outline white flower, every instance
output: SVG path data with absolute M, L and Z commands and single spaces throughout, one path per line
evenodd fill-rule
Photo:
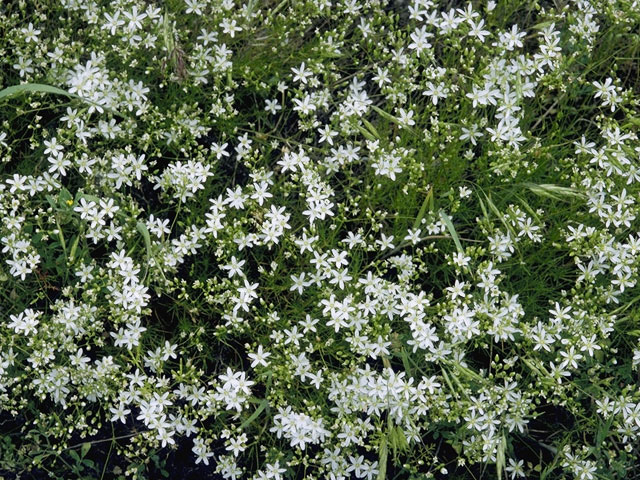
M 270 113 L 275 115 L 278 111 L 282 109 L 282 107 L 279 103 L 277 99 L 267 99 L 265 103 L 266 103 L 265 107 L 265 111 L 270 112 Z
M 72 165 L 72 162 L 64 156 L 63 152 L 58 152 L 57 154 L 53 154 L 48 157 L 48 161 L 52 164 L 48 171 L 53 174 L 56 175 L 66 176 L 67 172 L 66 169 Z
M 420 29 L 416 28 L 410 36 L 412 42 L 408 46 L 409 49 L 415 50 L 417 54 L 421 53 L 425 50 L 429 49 L 433 46 L 426 40 L 434 35 L 426 31 L 426 27 L 423 25 Z
M 229 278 L 231 278 L 236 275 L 242 276 L 243 278 L 244 274 L 242 270 L 242 266 L 247 262 L 243 260 L 238 261 L 235 256 L 232 256 L 230 263 L 221 267 L 223 270 L 227 270 Z
M 294 68 L 296 67 L 290 68 L 294 74 L 293 80 L 294 82 L 299 81 L 304 84 L 308 83 L 307 82 L 307 78 L 313 75 L 313 72 L 305 69 L 305 62 L 302 62 L 299 68 Z
M 304 289 L 310 285 L 311 285 L 311 282 L 305 280 L 306 273 L 302 272 L 299 276 L 291 275 L 292 285 L 290 288 L 290 291 L 294 291 L 297 290 L 299 294 L 302 294 Z
M 206 443 L 205 444 L 205 440 L 200 437 L 196 437 L 194 440 L 194 445 L 192 448 L 193 453 L 197 456 L 195 462 L 197 464 L 201 462 L 205 464 L 205 465 L 209 465 L 209 458 L 214 456 L 213 452 L 210 452 Z
M 407 112 L 404 108 L 400 108 L 398 111 L 399 119 L 398 118 L 399 121 L 402 126 L 414 126 L 415 124 L 415 120 L 413 120 L 414 112 L 413 110 L 408 110 Z
M 30 21 L 27 27 L 21 29 L 21 33 L 24 35 L 24 39 L 26 43 L 32 42 L 37 44 L 38 40 L 38 37 L 42 31 L 34 28 L 33 24 Z
M 234 19 L 231 20 L 225 17 L 219 25 L 223 29 L 223 33 L 229 34 L 231 38 L 235 38 L 235 33 L 242 31 L 241 27 L 237 26 L 237 21 Z
M 293 99 L 293 102 L 297 105 L 293 107 L 293 111 L 298 111 L 303 115 L 307 115 L 312 112 L 316 110 L 316 105 L 313 104 L 312 100 L 311 95 L 306 95 L 302 100 L 298 99 Z
M 132 411 L 126 407 L 125 403 L 119 402 L 117 407 L 109 407 L 110 410 L 113 415 L 110 420 L 112 422 L 120 421 L 124 424 L 126 424 L 126 416 Z
M 42 316 L 42 312 L 31 310 L 33 309 L 27 309 L 17 315 L 10 315 L 11 322 L 7 326 L 13 329 L 16 333 L 25 335 L 26 336 L 36 333 L 39 322 L 38 317 Z
M 267 359 L 271 354 L 271 353 L 263 350 L 263 346 L 259 345 L 256 353 L 249 353 L 248 356 L 252 360 L 251 367 L 254 368 L 258 365 L 261 365 L 265 367 L 269 366 L 269 362 Z

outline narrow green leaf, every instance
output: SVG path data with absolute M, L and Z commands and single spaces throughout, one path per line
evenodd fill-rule
M 504 226 L 507 231 L 512 234 L 512 238 L 517 238 L 517 233 L 513 231 L 512 226 L 507 222 L 502 214 L 493 202 L 490 196 L 486 196 L 485 199 L 488 205 L 491 210 L 501 222 Z
M 401 359 L 406 372 L 411 372 L 411 367 L 407 353 L 404 348 L 405 347 L 401 347 L 400 352 Z
M 459 253 L 463 253 L 463 249 L 460 241 L 454 226 L 449 216 L 442 210 L 440 210 L 440 216 L 443 223 L 444 223 L 453 239 L 457 249 Z
M 402 452 L 407 450 L 409 446 L 405 433 L 402 427 L 396 424 L 395 429 L 395 444 L 396 442 L 395 448 Z
M 63 231 L 60 224 L 56 218 L 56 225 L 58 232 L 58 239 L 63 249 L 64 255 L 64 260 L 66 261 L 67 256 L 67 252 L 66 243 L 64 237 Z
M 386 119 L 394 123 L 399 124 L 399 119 L 390 114 L 385 111 L 374 105 L 370 107 L 381 116 Z
M 370 107 L 381 116 L 391 122 L 399 126 L 417 136 L 416 130 L 402 122 L 400 119 L 394 116 L 374 105 Z
M 355 126 L 366 139 L 370 141 L 374 141 L 375 139 L 375 137 L 366 129 L 360 125 L 355 125 Z
M 50 93 L 51 94 L 65 96 L 71 98 L 78 99 L 86 103 L 97 106 L 118 116 L 123 117 L 121 113 L 115 110 L 96 103 L 88 99 L 84 98 L 60 88 L 49 85 L 37 83 L 23 83 L 25 84 L 14 85 L 6 88 L 0 91 L 0 100 L 17 96 L 30 92 Z
M 79 241 L 80 237 L 80 235 L 75 235 L 72 239 L 72 245 L 70 251 L 68 260 L 71 264 L 74 261 L 75 255 Z
M 142 235 L 145 243 L 146 249 L 147 262 L 145 263 L 143 279 L 147 276 L 149 262 L 151 258 L 151 241 L 149 233 L 147 228 L 144 223 L 139 221 L 136 226 L 136 228 Z
M 542 30 L 552 25 L 553 25 L 554 22 L 550 20 L 548 21 L 546 21 L 538 23 L 532 26 L 531 28 L 537 30 Z
M 504 434 L 503 434 L 497 449 L 496 460 L 496 467 L 498 475 L 498 480 L 501 480 L 503 475 L 503 471 L 506 465 L 505 457 L 506 441 Z
M 150 256 L 151 252 L 151 244 L 150 235 L 146 226 L 144 223 L 139 221 L 136 226 L 137 230 L 141 233 L 144 239 L 146 248 L 147 250 L 147 255 Z
M 478 200 L 485 219 L 489 220 L 488 213 L 485 206 L 483 201 L 482 200 L 478 194 Z
M 260 403 L 259 405 L 249 418 L 242 423 L 239 430 L 243 430 L 254 422 L 262 412 L 268 405 L 268 401 L 267 399 L 263 399 Z
M 457 396 L 457 391 L 454 387 L 445 368 L 441 368 L 443 369 L 441 370 L 443 378 L 447 384 L 450 389 L 450 390 L 454 396 Z
M 606 438 L 609 432 L 613 422 L 614 416 L 610 416 L 606 422 L 599 421 L 599 426 L 596 435 L 595 443 L 594 447 L 597 449 L 598 453 L 603 442 Z
M 0 99 L 13 97 L 28 92 L 38 92 L 62 95 L 74 98 L 81 98 L 76 95 L 70 93 L 65 90 L 45 84 L 31 83 L 24 83 L 26 84 L 14 85 L 6 88 L 0 91 Z
M 516 195 L 516 197 L 527 211 L 535 220 L 536 222 L 541 223 L 541 222 L 540 218 L 538 214 L 529 204 L 524 198 L 522 198 L 518 195 Z
M 504 222 L 502 218 L 502 214 L 492 201 L 490 196 L 486 196 L 485 199 L 491 211 L 500 219 Z
M 375 128 L 368 120 L 364 119 L 362 119 L 362 121 L 365 126 L 369 131 L 375 138 L 379 139 L 381 138 L 378 132 Z
M 385 434 L 381 439 L 379 447 L 378 472 L 377 480 L 386 480 L 386 473 L 388 452 L 387 445 L 387 437 Z
M 464 375 L 468 378 L 477 382 L 481 382 L 484 380 L 482 376 L 468 367 L 466 367 L 455 362 L 454 366 L 458 372 Z
M 168 53 L 171 53 L 174 49 L 175 45 L 173 35 L 173 30 L 169 21 L 168 15 L 165 13 L 163 16 L 162 26 L 163 28 L 163 38 L 165 47 Z
M 415 221 L 413 225 L 413 230 L 416 230 L 420 225 L 426 213 L 427 208 L 432 201 L 433 188 L 430 188 L 422 204 Z

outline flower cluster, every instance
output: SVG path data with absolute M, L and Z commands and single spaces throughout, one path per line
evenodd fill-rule
M 637 309 L 640 256 L 640 142 L 638 138 L 637 30 L 640 20 L 638 1 L 576 0 L 565 5 L 519 0 L 459 2 L 369 0 L 265 1 L 202 0 L 93 2 L 44 0 L 0 5 L 0 87 L 0 163 L 0 426 L 0 476 L 154 478 L 178 471 L 185 456 L 204 478 L 255 479 L 494 478 L 629 478 L 640 475 L 636 459 L 640 453 L 640 346 Z

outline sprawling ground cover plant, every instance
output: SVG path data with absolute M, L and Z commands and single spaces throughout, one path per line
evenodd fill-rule
M 640 428 L 639 204 L 640 4 L 629 0 L 438 2 L 427 0 L 170 0 L 162 1 L 8 0 L 0 6 L 0 88 L 0 143 L 0 473 L 6 478 L 223 478 L 228 479 L 637 478 Z

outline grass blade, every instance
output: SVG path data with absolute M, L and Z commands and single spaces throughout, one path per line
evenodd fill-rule
M 503 479 L 503 470 L 505 469 L 506 463 L 505 453 L 506 445 L 506 439 L 503 433 L 501 437 L 500 444 L 498 445 L 496 457 L 496 467 L 499 480 Z
M 378 472 L 377 480 L 386 480 L 386 471 L 388 454 L 387 441 L 387 436 L 386 434 L 382 436 L 381 441 L 379 447 Z
M 431 211 L 433 207 L 433 190 L 434 189 L 430 188 L 428 193 L 423 202 L 417 216 L 413 226 L 414 231 L 419 227 L 426 213 L 428 206 Z
M 14 85 L 6 88 L 0 91 L 0 100 L 10 98 L 30 92 L 50 93 L 50 94 L 66 96 L 67 97 L 77 99 L 89 104 L 94 105 L 102 109 L 118 116 L 124 118 L 122 114 L 113 109 L 84 98 L 60 88 L 45 84 L 35 83 L 23 83 L 25 84 Z
M 9 98 L 29 92 L 37 92 L 48 93 L 76 98 L 82 98 L 72 94 L 65 90 L 45 84 L 33 83 L 26 83 L 24 84 L 16 85 L 8 87 L 0 91 L 0 100 L 4 98 Z
M 440 210 L 440 216 L 442 221 L 445 225 L 449 231 L 453 239 L 457 249 L 460 254 L 464 252 L 460 241 L 454 226 L 449 216 L 442 210 Z
M 144 273 L 143 278 L 146 278 L 147 275 L 149 262 L 151 258 L 151 242 L 150 235 L 146 226 L 143 222 L 139 221 L 136 225 L 138 232 L 142 234 L 145 244 L 146 249 L 147 261 L 144 268 Z
M 255 411 L 252 413 L 250 417 L 241 424 L 240 429 L 241 430 L 243 430 L 254 422 L 262 412 L 268 405 L 268 401 L 267 399 L 263 399 L 259 404 Z

